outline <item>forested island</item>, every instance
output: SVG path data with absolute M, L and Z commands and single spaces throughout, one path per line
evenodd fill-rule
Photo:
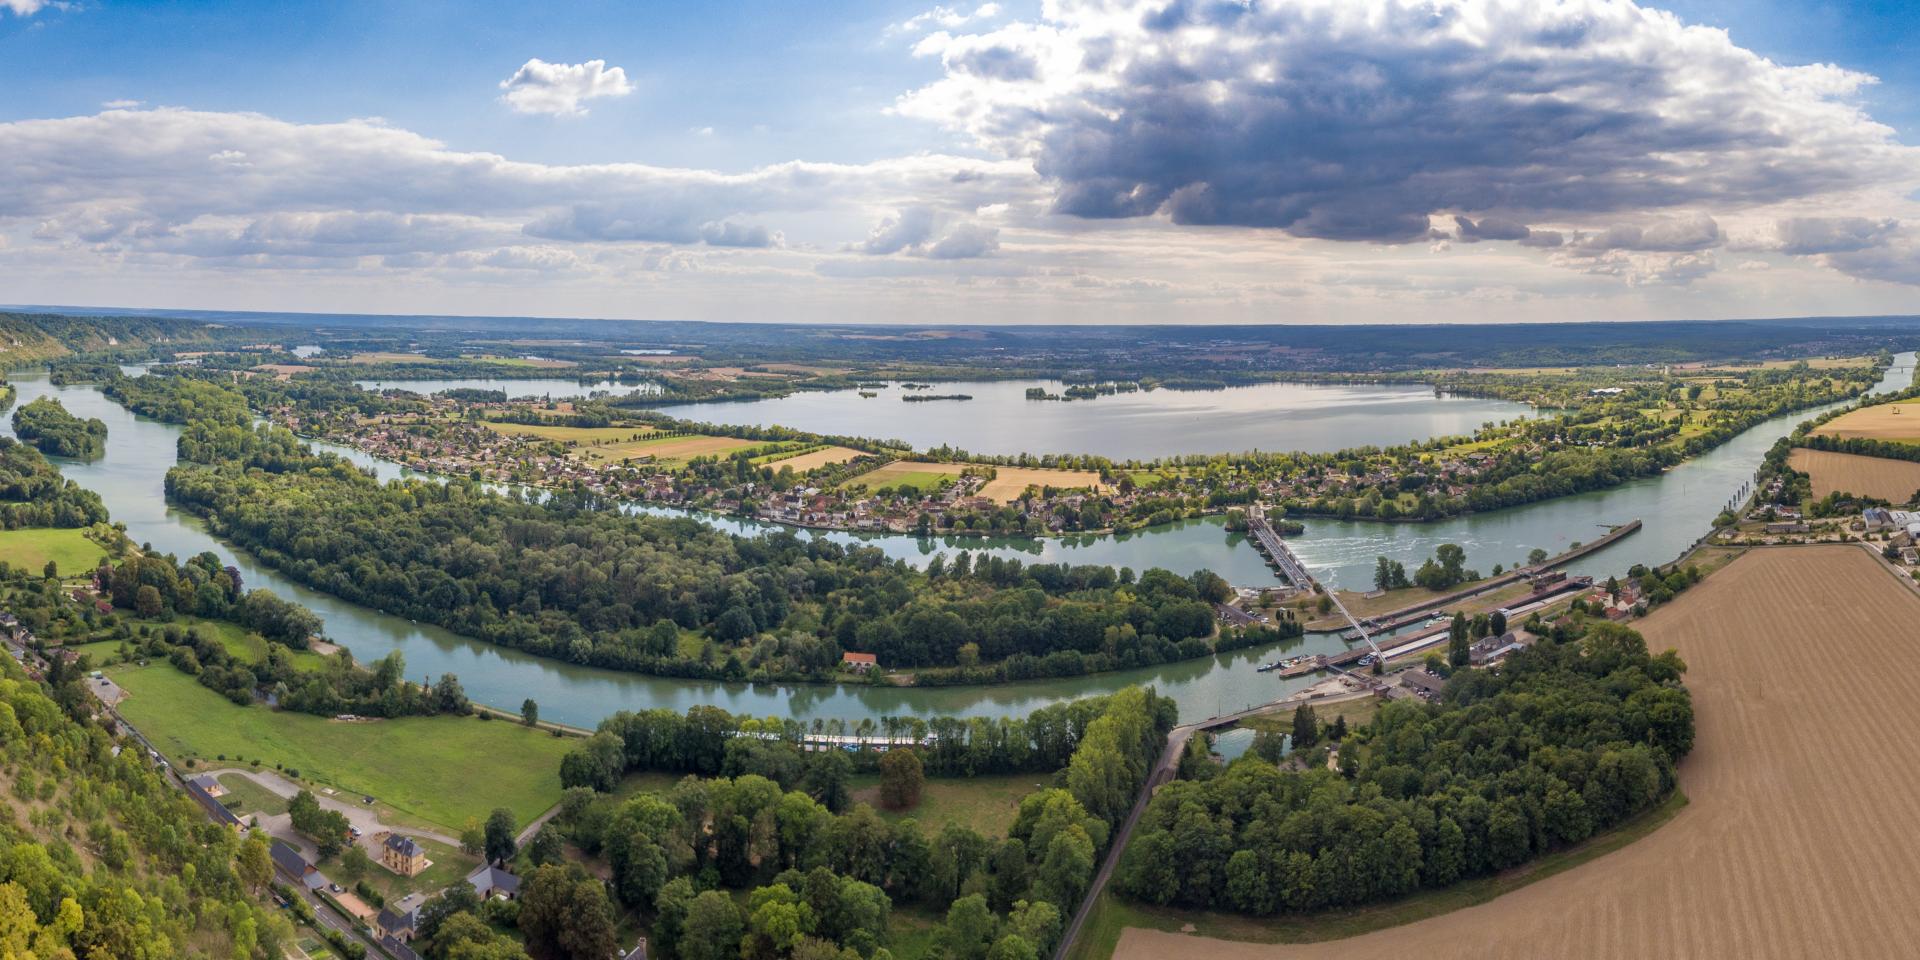
M 96 418 L 81 419 L 71 415 L 57 399 L 42 397 L 20 407 L 14 412 L 13 426 L 20 439 L 29 442 L 47 455 L 84 459 L 98 457 L 104 453 L 107 434 L 107 424 Z

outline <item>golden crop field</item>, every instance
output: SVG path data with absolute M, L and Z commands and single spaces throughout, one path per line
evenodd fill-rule
M 1099 487 L 1099 473 L 1094 471 L 1081 471 L 1039 468 L 1008 467 L 995 467 L 996 476 L 981 489 L 980 495 L 1001 503 L 1008 503 L 1016 499 L 1030 486 L 1065 488 L 1086 488 L 1097 491 Z
M 618 461 L 633 457 L 650 456 L 660 462 L 685 460 L 700 456 L 723 456 L 741 450 L 764 446 L 766 442 L 726 437 L 702 436 L 683 436 L 615 442 L 576 448 L 573 452 L 575 456 L 597 461 Z
M 942 480 L 949 477 L 956 478 L 962 474 L 964 465 L 951 463 L 936 463 L 898 460 L 848 479 L 842 486 L 862 486 L 869 490 L 876 490 L 885 487 L 896 487 L 904 483 L 926 492 L 936 489 Z
M 1878 498 L 1897 505 L 1909 502 L 1920 489 L 1920 463 L 1801 448 L 1791 451 L 1788 463 L 1792 469 L 1810 474 L 1813 496 L 1824 497 L 1836 491 Z
M 1906 401 L 1897 403 L 1881 404 L 1852 411 L 1826 423 L 1812 432 L 1817 435 L 1896 441 L 1920 441 L 1920 401 Z
M 791 457 L 768 461 L 763 465 L 773 469 L 790 468 L 797 473 L 801 473 L 831 464 L 843 463 L 862 455 L 862 451 L 840 446 L 828 446 L 821 449 Z
M 482 425 L 489 429 L 502 434 L 530 436 L 565 442 L 569 441 L 584 445 L 624 442 L 655 432 L 655 428 L 647 425 L 614 426 L 606 427 L 576 427 L 553 424 L 525 424 L 483 420 Z
M 1126 960 L 1205 955 L 1211 960 L 1314 958 L 1325 960 L 1485 960 L 1549 958 L 1728 960 L 1911 956 L 1920 938 L 1920 912 L 1912 907 L 1912 867 L 1920 853 L 1920 718 L 1907 665 L 1919 637 L 1920 595 L 1858 545 L 1754 549 L 1638 624 L 1654 649 L 1676 647 L 1686 661 L 1698 718 L 1696 747 L 1679 771 L 1689 802 L 1668 824 L 1628 846 L 1474 907 L 1344 940 L 1301 945 L 1254 944 L 1135 929 L 1125 930 L 1115 955 Z

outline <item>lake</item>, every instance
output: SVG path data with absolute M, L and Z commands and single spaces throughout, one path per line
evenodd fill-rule
M 1028 387 L 1061 393 L 1062 381 L 940 382 L 927 391 L 906 391 L 896 382 L 867 399 L 857 390 L 805 391 L 767 400 L 681 404 L 658 408 L 662 413 L 692 421 L 731 425 L 782 426 L 826 435 L 903 441 L 918 449 L 948 445 L 974 454 L 1001 455 L 1061 453 L 1094 454 L 1116 460 L 1147 459 L 1187 454 L 1263 451 L 1329 452 L 1367 445 L 1388 446 L 1441 436 L 1469 434 L 1482 425 L 1532 416 L 1529 406 L 1508 401 L 1439 395 L 1430 387 L 1413 385 L 1333 385 L 1274 383 L 1196 391 L 1162 389 L 1100 396 L 1091 400 L 1037 401 L 1024 398 Z M 916 394 L 970 394 L 969 401 L 903 402 L 902 397 Z

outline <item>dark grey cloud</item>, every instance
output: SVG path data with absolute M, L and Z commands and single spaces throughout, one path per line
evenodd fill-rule
M 1781 252 L 1796 255 L 1809 255 L 1860 251 L 1880 245 L 1896 233 L 1900 224 L 1896 220 L 1859 217 L 1801 217 L 1780 220 L 1777 224 Z
M 1458 231 L 1457 239 L 1468 243 L 1489 240 L 1526 241 L 1532 236 L 1532 230 L 1525 224 L 1497 217 L 1487 217 L 1476 222 L 1469 217 L 1455 215 L 1454 220 Z
M 1550 5 L 1520 0 L 1283 0 L 1261 3 L 1056 0 L 1039 20 L 938 44 L 948 76 L 903 98 L 903 111 L 946 121 L 1009 155 L 1028 157 L 1055 190 L 1054 210 L 1081 218 L 1170 217 L 1176 224 L 1274 227 L 1305 238 L 1406 243 L 1428 237 L 1430 215 L 1459 215 L 1525 243 L 1525 224 L 1627 221 L 1661 211 L 1757 205 L 1855 187 L 1913 167 L 1908 151 L 1846 100 L 1868 78 L 1831 67 L 1782 67 L 1733 45 L 1724 33 L 1696 28 L 1625 1 L 1579 0 Z M 1608 249 L 1684 251 L 1719 243 L 1719 237 L 1629 235 L 1601 237 Z M 1032 76 L 983 75 L 982 63 L 1034 63 Z M 1550 233 L 1531 245 L 1554 246 Z

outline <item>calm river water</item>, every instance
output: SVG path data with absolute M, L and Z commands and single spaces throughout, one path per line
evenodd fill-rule
M 410 677 L 457 673 L 472 698 L 510 711 L 532 696 L 551 720 L 588 727 L 616 710 L 708 704 L 757 715 L 856 719 L 890 715 L 1022 715 L 1051 702 L 1146 683 L 1175 698 L 1185 717 L 1202 717 L 1274 699 L 1305 684 L 1252 670 L 1275 650 L 1257 649 L 1148 669 L 981 688 L 905 688 L 820 685 L 722 684 L 634 676 L 530 657 L 354 605 L 298 586 L 207 534 L 198 520 L 167 505 L 162 494 L 164 473 L 176 462 L 177 427 L 135 416 L 88 386 L 55 387 L 37 372 L 12 375 L 21 404 L 43 395 L 57 396 L 75 415 L 99 417 L 110 425 L 107 454 L 95 462 L 59 461 L 65 475 L 98 492 L 135 541 L 184 557 L 210 550 L 240 569 L 248 587 L 263 587 L 308 606 L 325 620 L 327 634 L 369 662 L 397 649 L 405 656 Z M 1574 565 L 1577 573 L 1622 572 L 1634 562 L 1665 563 L 1708 530 L 1711 518 L 1749 477 L 1772 442 L 1818 410 L 1773 419 L 1667 474 L 1606 491 L 1429 525 L 1312 521 L 1295 546 L 1315 572 L 1331 582 L 1364 586 L 1377 554 L 1415 564 L 1442 541 L 1466 546 L 1470 564 L 1483 569 L 1520 559 L 1535 545 L 1553 550 L 1600 533 L 1598 524 L 1641 518 L 1646 529 Z M 1211 518 L 1119 537 L 1034 541 L 959 539 L 924 541 L 898 535 L 865 539 L 895 556 L 922 563 L 936 553 L 983 549 L 1037 561 L 1216 569 L 1234 583 L 1256 585 L 1273 581 L 1253 550 Z M 1881 389 L 1901 389 L 1912 382 L 1914 354 L 1902 354 Z M 1322 652 L 1344 649 L 1337 637 L 1310 636 L 1291 649 Z M 737 519 L 708 518 L 743 533 L 763 528 Z M 399 476 L 402 468 L 378 462 L 382 477 Z M 851 543 L 852 534 L 818 534 Z

